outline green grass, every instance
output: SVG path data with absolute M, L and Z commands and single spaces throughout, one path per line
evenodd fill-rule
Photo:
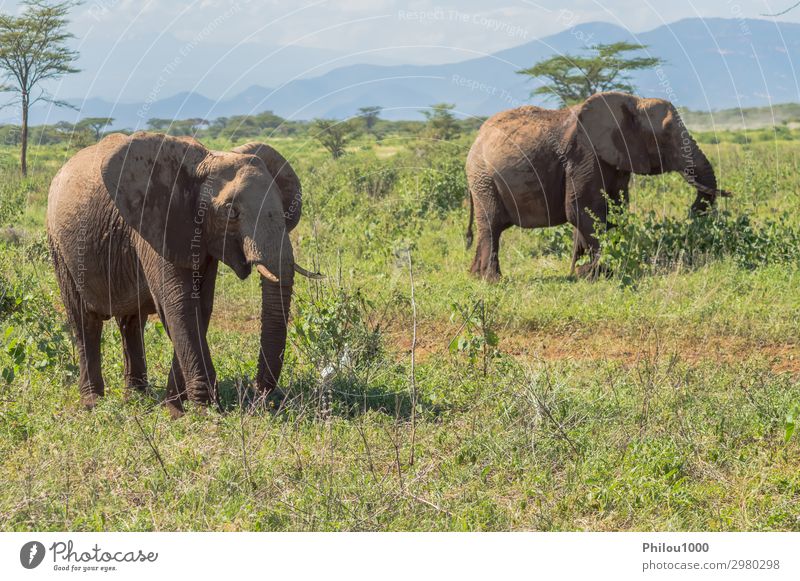
M 778 248 L 798 231 L 799 141 L 704 144 L 723 186 L 737 195 L 721 204 L 732 221 L 749 215 L 755 236 L 691 261 L 648 261 L 629 282 L 618 275 L 592 282 L 569 279 L 568 229 L 505 232 L 501 254 L 504 280 L 489 286 L 466 274 L 472 256 L 463 243 L 466 216 L 462 160 L 470 141 L 467 136 L 450 145 L 387 139 L 380 145 L 361 143 L 336 163 L 304 140 L 281 138 L 279 148 L 293 160 L 305 187 L 304 219 L 294 236 L 297 258 L 328 273 L 327 281 L 297 283 L 283 385 L 290 397 L 282 411 L 253 411 L 241 403 L 257 365 L 259 292 L 255 278 L 242 282 L 225 268 L 220 276 L 209 338 L 227 413 L 191 413 L 176 422 L 150 397 L 123 398 L 119 332 L 110 324 L 104 333 L 104 369 L 109 395 L 92 414 L 79 410 L 74 357 L 44 242 L 43 227 L 48 181 L 71 152 L 57 145 L 33 150 L 31 177 L 17 177 L 12 149 L 0 150 L 1 285 L 0 368 L 14 371 L 12 380 L 0 379 L 0 530 L 800 530 L 800 447 L 789 420 L 800 406 L 799 273 L 795 259 L 758 260 L 758 243 Z M 632 212 L 652 227 L 663 223 L 679 234 L 693 196 L 678 175 L 634 179 Z M 171 344 L 152 320 L 146 338 L 151 379 L 158 394 L 163 391 L 171 356 Z M 622 231 L 638 244 L 646 233 L 636 221 Z M 412 317 L 409 249 L 414 269 L 416 320 Z M 414 329 L 417 337 L 412 379 L 411 348 Z M 740 254 L 753 251 L 754 259 L 742 262 Z

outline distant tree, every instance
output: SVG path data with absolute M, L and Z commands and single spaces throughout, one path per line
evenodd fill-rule
M 455 117 L 452 112 L 455 107 L 455 104 L 439 103 L 431 106 L 429 110 L 421 111 L 427 120 L 425 131 L 428 137 L 439 140 L 448 140 L 457 136 L 460 131 L 459 125 Z
M 379 119 L 383 107 L 377 106 L 359 107 L 359 114 L 364 124 L 365 128 L 368 133 L 373 133 L 373 129 Z
M 315 119 L 312 124 L 312 134 L 331 154 L 334 159 L 338 159 L 344 154 L 347 143 L 357 136 L 357 131 L 354 125 L 349 121 L 342 121 L 331 119 Z
M 173 124 L 173 119 L 149 118 L 146 123 L 147 127 L 152 131 L 156 131 L 160 132 L 165 131 Z
M 532 95 L 540 94 L 558 100 L 562 106 L 575 104 L 598 92 L 615 90 L 632 93 L 636 90 L 631 83 L 629 73 L 633 71 L 651 68 L 663 63 L 661 59 L 654 57 L 626 57 L 625 53 L 646 49 L 646 45 L 623 42 L 610 44 L 598 44 L 589 48 L 594 53 L 588 56 L 566 55 L 557 55 L 544 60 L 529 68 L 517 72 L 535 78 L 544 78 L 547 82 L 533 91 Z
M 201 129 L 210 125 L 208 121 L 202 118 L 188 118 L 190 119 L 176 120 L 171 120 L 161 130 L 165 131 L 172 135 L 183 136 L 196 136 Z
M 57 79 L 66 74 L 78 72 L 72 65 L 78 58 L 78 53 L 68 48 L 67 42 L 75 36 L 66 31 L 68 12 L 77 4 L 71 0 L 49 4 L 44 0 L 25 0 L 20 4 L 25 8 L 20 16 L 0 14 L 0 71 L 6 82 L 0 89 L 17 95 L 11 103 L 19 103 L 21 110 L 21 140 L 20 163 L 22 175 L 27 175 L 27 155 L 30 107 L 38 101 L 46 101 L 58 106 L 70 106 L 54 99 L 38 85 L 44 81 Z M 38 88 L 39 94 L 33 95 Z
M 20 145 L 21 141 L 21 128 L 16 125 L 2 125 L 0 128 L 0 143 L 16 147 Z
M 58 121 L 53 127 L 58 133 L 66 135 L 70 134 L 74 131 L 75 127 L 73 123 L 66 121 Z
M 106 117 L 93 118 L 86 118 L 78 122 L 75 127 L 79 129 L 85 128 L 91 130 L 94 134 L 95 140 L 100 140 L 102 131 L 114 122 L 114 118 Z

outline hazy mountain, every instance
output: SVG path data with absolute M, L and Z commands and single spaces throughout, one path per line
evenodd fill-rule
M 282 116 L 297 119 L 351 116 L 362 106 L 382 105 L 385 118 L 420 118 L 419 109 L 438 102 L 454 102 L 462 115 L 483 116 L 531 101 L 528 94 L 537 85 L 515 72 L 557 52 L 578 52 L 588 44 L 627 40 L 649 45 L 648 53 L 668 61 L 661 69 L 638 74 L 634 79 L 642 95 L 670 98 L 678 105 L 700 110 L 758 106 L 800 100 L 800 84 L 795 75 L 795 61 L 800 67 L 800 24 L 755 20 L 721 19 L 685 19 L 638 35 L 609 23 L 589 23 L 491 55 L 450 64 L 385 66 L 366 63 L 341 67 L 315 77 L 276 83 L 269 72 L 256 67 L 247 77 L 254 85 L 232 97 L 212 100 L 195 93 L 183 93 L 161 100 L 159 92 L 150 103 L 116 104 L 100 99 L 70 100 L 82 109 L 80 115 L 70 111 L 38 109 L 33 116 L 36 123 L 90 116 L 114 116 L 118 127 L 142 127 L 148 117 L 207 118 L 272 110 Z M 194 86 L 198 79 L 186 79 L 184 84 Z
M 117 40 L 94 35 L 78 40 L 80 72 L 63 78 L 56 90 L 60 96 L 81 95 L 85 90 L 89 95 L 110 101 L 139 102 L 153 97 L 164 97 L 180 92 L 195 92 L 214 98 L 231 98 L 254 83 L 253 78 L 266 85 L 276 86 L 296 78 L 319 76 L 335 68 L 355 63 L 396 64 L 403 61 L 392 60 L 387 53 L 369 53 L 351 57 L 343 51 L 297 46 L 278 46 L 254 40 L 233 44 L 217 42 L 212 35 L 191 41 L 182 40 L 168 33 L 130 34 Z

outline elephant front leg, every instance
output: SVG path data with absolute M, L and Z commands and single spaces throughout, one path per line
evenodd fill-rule
M 577 263 L 586 253 L 586 249 L 582 242 L 580 234 L 576 227 L 573 230 L 573 249 L 570 276 L 575 276 Z
M 202 405 L 207 405 L 218 402 L 216 374 L 211 358 L 206 337 L 209 313 L 204 301 L 207 293 L 213 295 L 213 283 L 206 287 L 205 282 L 214 279 L 215 269 L 204 268 L 200 274 L 187 269 L 180 269 L 169 263 L 162 263 L 158 271 L 148 274 L 148 281 L 158 314 L 173 344 L 174 356 L 166 404 L 174 416 L 182 414 L 182 393 L 189 401 Z
M 145 392 L 148 387 L 147 367 L 144 343 L 144 318 L 138 315 L 116 317 L 122 338 L 124 362 L 124 377 L 127 393 L 138 392 Z
M 168 388 L 167 404 L 173 414 L 181 414 L 183 398 L 203 406 L 218 402 L 216 374 L 211 358 L 202 320 L 202 310 L 196 301 L 187 300 L 180 306 L 158 310 L 165 328 L 173 344 L 174 354 L 179 373 L 175 373 L 174 364 L 170 374 L 173 380 Z
M 607 204 L 599 189 L 590 182 L 585 185 L 575 189 L 569 188 L 567 194 L 567 219 L 575 228 L 573 258 L 573 268 L 577 259 L 580 247 L 580 254 L 588 254 L 590 258 L 589 262 L 576 268 L 575 271 L 579 277 L 596 278 L 600 270 L 600 262 L 599 241 L 596 235 L 596 223 L 606 224 L 607 218 Z
M 185 381 L 179 365 L 177 355 L 173 349 L 173 355 L 167 385 L 167 394 L 164 402 L 169 412 L 172 417 L 179 417 L 184 414 L 184 403 L 188 398 Z

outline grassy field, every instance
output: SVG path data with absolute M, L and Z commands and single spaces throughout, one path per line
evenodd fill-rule
M 75 151 L 59 145 L 33 149 L 30 178 L 18 178 L 13 149 L 0 149 L 1 297 L 0 308 L 0 530 L 800 530 L 800 445 L 793 426 L 800 413 L 800 275 L 800 141 L 722 139 L 702 145 L 716 167 L 721 186 L 736 193 L 713 219 L 686 220 L 693 194 L 677 175 L 634 179 L 631 216 L 606 235 L 604 258 L 616 274 L 593 283 L 568 277 L 571 232 L 566 228 L 536 231 L 508 230 L 502 240 L 503 281 L 490 286 L 467 275 L 472 253 L 466 250 L 463 160 L 471 136 L 447 144 L 387 137 L 378 145 L 364 137 L 338 162 L 304 139 L 269 139 L 291 159 L 305 186 L 304 214 L 294 242 L 299 261 L 329 274 L 325 281 L 297 283 L 283 386 L 289 397 L 281 411 L 253 411 L 241 404 L 256 368 L 259 296 L 256 278 L 241 282 L 225 268 L 219 277 L 210 341 L 227 413 L 195 414 L 173 422 L 154 397 L 123 400 L 121 342 L 115 326 L 106 326 L 103 350 L 108 396 L 92 414 L 79 410 L 74 357 L 43 236 L 47 188 L 53 173 Z M 163 393 L 172 347 L 154 319 L 147 327 L 148 360 L 155 393 Z

